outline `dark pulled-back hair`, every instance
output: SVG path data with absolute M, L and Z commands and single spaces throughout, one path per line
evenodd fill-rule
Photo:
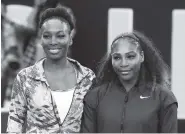
M 115 41 L 116 41 L 121 38 L 126 39 L 131 39 L 133 42 L 133 40 L 139 44 L 141 52 L 142 50 L 144 54 L 144 61 L 141 65 L 140 74 L 146 76 L 145 77 L 145 82 L 151 82 L 155 85 L 156 84 L 161 84 L 167 86 L 169 89 L 171 86 L 170 80 L 171 82 L 170 70 L 169 66 L 164 61 L 160 52 L 156 47 L 152 41 L 142 33 L 137 31 L 132 31 L 134 32 L 126 33 L 122 34 L 115 38 L 112 43 L 111 47 L 111 51 L 113 49 Z M 105 83 L 109 82 L 117 78 L 117 76 L 113 69 L 112 64 L 111 53 L 112 52 L 107 52 L 100 62 L 98 69 L 96 80 L 94 81 L 93 86 L 98 86 Z
M 76 19 L 74 15 L 72 10 L 70 9 L 72 8 L 70 8 L 64 4 L 65 2 L 66 4 L 67 0 L 46 0 L 44 3 L 40 4 L 37 8 L 36 17 L 35 15 L 34 21 L 36 28 L 36 33 L 38 32 L 39 26 L 39 22 L 41 14 L 47 9 L 50 8 L 55 8 L 59 6 L 63 7 L 61 8 L 66 8 L 67 12 L 71 14 L 72 20 L 75 26 L 73 27 L 76 28 Z
M 43 12 L 40 17 L 39 24 L 40 29 L 41 27 L 45 21 L 49 19 L 54 18 L 64 19 L 69 25 L 71 30 L 73 30 L 75 28 L 75 24 L 74 17 L 73 13 L 71 9 L 60 5 L 61 6 L 59 6 L 55 8 L 49 8 L 44 11 Z

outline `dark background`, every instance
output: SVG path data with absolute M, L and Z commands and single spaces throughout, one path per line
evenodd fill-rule
M 151 38 L 160 50 L 163 55 L 165 61 L 171 66 L 171 31 L 172 9 L 185 9 L 185 0 L 63 0 L 66 5 L 71 7 L 74 12 L 77 19 L 77 33 L 75 37 L 73 46 L 72 47 L 72 52 L 73 58 L 77 59 L 83 64 L 93 69 L 96 67 L 96 63 L 99 61 L 106 51 L 107 47 L 107 30 L 108 12 L 109 8 L 132 8 L 134 12 L 134 24 L 133 28 L 143 32 Z M 26 5 L 33 6 L 33 0 L 2 0 L 3 3 L 8 4 L 21 4 Z
M 171 42 L 172 10 L 175 9 L 185 9 L 185 0 L 63 0 L 66 5 L 71 7 L 74 12 L 77 19 L 77 33 L 74 39 L 74 43 L 72 47 L 72 57 L 77 60 L 82 64 L 94 70 L 95 71 L 96 66 L 98 62 L 107 50 L 107 32 L 108 12 L 109 8 L 132 8 L 134 12 L 134 29 L 144 32 L 147 35 L 152 38 L 154 42 L 160 50 L 163 55 L 165 61 L 171 66 Z M 8 4 L 20 4 L 33 6 L 33 0 L 2 0 L 3 3 Z M 179 132 L 185 132 L 185 128 L 182 127 L 185 126 L 185 120 L 179 120 Z

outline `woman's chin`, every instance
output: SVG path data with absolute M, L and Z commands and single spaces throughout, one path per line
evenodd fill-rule
M 132 80 L 132 76 L 129 74 L 125 75 L 121 75 L 120 78 L 125 81 L 128 81 Z
M 51 55 L 46 57 L 48 58 L 46 59 L 49 59 L 55 61 L 63 59 L 65 56 L 57 55 Z

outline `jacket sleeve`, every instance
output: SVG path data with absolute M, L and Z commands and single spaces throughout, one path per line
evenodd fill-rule
M 97 96 L 94 89 L 91 90 L 93 91 L 89 91 L 85 97 L 84 100 L 84 106 L 83 113 L 82 117 L 81 128 L 80 132 L 83 133 L 96 133 L 96 109 L 97 99 L 96 95 Z
M 178 127 L 177 110 L 178 104 L 176 99 L 173 93 L 170 90 L 166 92 L 164 96 L 165 96 L 162 102 L 162 106 L 160 112 L 161 110 L 160 115 L 160 133 L 177 133 L 178 131 Z
M 23 131 L 23 126 L 25 121 L 27 110 L 26 100 L 25 95 L 23 91 L 23 85 L 22 83 L 24 82 L 21 78 L 20 74 L 18 74 L 14 82 L 12 90 L 11 101 L 9 112 L 8 122 L 7 127 L 7 132 L 10 133 L 22 133 Z

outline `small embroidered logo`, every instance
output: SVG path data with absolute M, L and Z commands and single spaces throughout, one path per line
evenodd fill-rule
M 140 99 L 144 99 L 152 97 L 150 96 L 142 96 L 141 94 Z

